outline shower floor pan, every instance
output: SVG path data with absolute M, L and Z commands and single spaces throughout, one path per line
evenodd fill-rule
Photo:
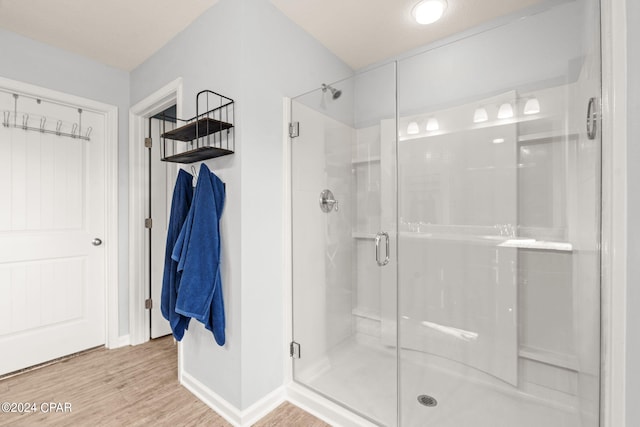
M 506 385 L 502 386 L 468 378 L 452 371 L 434 367 L 434 362 L 427 366 L 414 360 L 403 360 L 401 364 L 403 382 L 401 391 L 402 407 L 402 427 L 469 427 L 581 427 L 580 414 L 572 407 L 540 399 L 518 391 Z M 342 403 L 353 410 L 385 426 L 395 426 L 396 375 L 395 350 L 376 345 L 359 343 L 354 339 L 333 349 L 325 361 L 321 370 L 315 370 L 312 377 L 303 382 L 316 391 Z M 425 406 L 418 397 L 426 395 L 438 401 L 435 406 Z

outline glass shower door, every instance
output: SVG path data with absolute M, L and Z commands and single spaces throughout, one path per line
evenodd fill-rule
M 600 140 L 595 119 L 600 93 L 598 2 L 585 0 L 561 3 L 533 15 L 398 62 L 399 135 L 398 148 L 398 282 L 400 426 L 440 426 L 597 427 L 599 420 L 599 310 Z M 393 312 L 397 307 L 390 302 L 381 308 Z
M 292 121 L 298 125 L 298 136 L 291 138 L 293 293 L 293 373 L 295 381 L 381 425 L 396 426 L 397 381 L 395 311 L 381 313 L 381 300 L 395 300 L 396 289 L 395 234 L 395 152 L 396 136 L 395 113 L 395 65 L 391 64 L 312 91 L 292 100 Z M 366 90 L 375 85 L 376 91 Z

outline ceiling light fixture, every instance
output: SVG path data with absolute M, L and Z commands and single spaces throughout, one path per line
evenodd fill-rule
M 417 23 L 424 25 L 433 23 L 441 19 L 447 7 L 447 3 L 446 0 L 424 0 L 420 2 L 413 8 L 412 13 Z

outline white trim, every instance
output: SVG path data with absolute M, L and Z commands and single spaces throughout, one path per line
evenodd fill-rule
M 626 17 L 625 2 L 610 0 L 602 0 L 602 23 L 603 104 L 602 211 L 602 329 L 601 419 L 603 427 L 616 427 L 626 425 L 625 391 L 626 363 L 626 290 L 627 239 L 626 235 L 627 213 L 626 199 L 627 189 L 627 166 L 626 162 L 627 132 L 627 66 Z
M 285 401 L 285 391 L 284 387 L 279 387 L 246 409 L 241 412 L 241 420 L 243 426 L 252 426 L 275 409 Z
M 180 380 L 181 385 L 182 385 L 199 399 L 227 421 L 235 426 L 239 426 L 241 421 L 240 411 L 234 406 L 229 403 L 206 386 L 189 374 L 185 372 L 182 372 Z
M 109 111 L 105 113 L 105 137 L 106 145 L 105 149 L 106 201 L 105 234 L 111 244 L 105 246 L 106 254 L 105 278 L 106 282 L 107 319 L 106 348 L 112 348 L 117 345 L 119 338 L 119 268 L 118 264 L 119 252 L 119 229 L 118 216 L 119 212 L 118 169 L 118 107 L 111 107 Z
M 294 382 L 290 382 L 286 388 L 286 400 L 318 418 L 335 427 L 375 427 L 376 425 L 335 403 Z
M 182 107 L 182 78 L 177 78 L 130 108 L 129 115 L 129 293 L 130 303 L 129 307 L 130 319 L 129 329 L 132 345 L 142 344 L 150 339 L 150 328 L 148 312 L 144 307 L 144 301 L 148 296 L 148 290 L 145 285 L 148 281 L 145 257 L 145 230 L 143 220 L 146 214 L 144 191 L 148 183 L 148 169 L 145 159 L 145 149 L 142 143 L 145 136 L 145 128 L 146 119 L 174 104 L 177 106 L 177 116 L 181 117 Z
M 178 357 L 177 378 L 180 383 L 181 382 L 182 374 L 184 371 L 184 347 L 182 342 L 179 342 L 175 341 L 177 342 L 178 350 Z
M 100 102 L 74 95 L 23 82 L 2 77 L 0 77 L 0 87 L 11 91 L 15 91 L 25 95 L 46 100 L 75 108 L 81 108 L 85 110 L 100 114 L 106 114 L 114 109 L 117 113 L 117 107 L 113 105 Z
M 131 108 L 129 116 L 129 214 L 128 218 L 129 230 L 129 330 L 132 345 L 140 344 L 149 340 L 149 325 L 145 310 L 143 309 L 146 296 L 145 284 L 146 278 L 144 244 L 144 226 L 140 219 L 145 217 L 144 199 L 138 189 L 143 189 L 146 181 L 146 164 L 140 149 L 136 145 L 136 141 L 141 141 L 144 137 L 144 118 L 133 113 Z
M 130 336 L 128 335 L 124 335 L 117 338 L 119 339 L 115 342 L 115 346 L 110 347 L 111 349 L 116 348 L 128 346 L 130 345 Z
M 105 234 L 104 240 L 105 244 L 105 346 L 112 349 L 118 341 L 119 327 L 118 309 L 119 305 L 118 290 L 118 160 L 118 108 L 112 105 L 95 101 L 46 88 L 18 81 L 0 77 L 0 87 L 27 95 L 55 102 L 103 115 L 105 126 Z
M 283 388 L 277 389 L 246 409 L 241 411 L 221 397 L 199 381 L 184 371 L 181 376 L 181 384 L 219 415 L 234 426 L 243 427 L 247 427 L 252 425 L 273 410 L 283 402 L 285 393 Z

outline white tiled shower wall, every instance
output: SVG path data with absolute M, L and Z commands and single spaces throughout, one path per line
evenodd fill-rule
M 566 121 L 566 95 L 577 88 L 544 89 L 536 94 L 546 108 L 554 104 L 555 108 L 534 120 L 517 123 L 514 137 L 519 141 L 516 156 L 511 161 L 518 164 L 517 188 L 512 196 L 505 199 L 510 208 L 518 208 L 506 223 L 512 224 L 517 235 L 536 239 L 562 242 L 570 240 L 577 251 L 517 249 L 517 304 L 518 386 L 527 392 L 571 404 L 579 389 L 578 381 L 589 381 L 590 375 L 579 377 L 577 362 L 578 351 L 574 339 L 581 334 L 579 324 L 592 317 L 578 307 L 581 299 L 592 299 L 589 289 L 581 290 L 579 284 L 593 282 L 594 269 L 589 262 L 594 229 L 598 225 L 590 206 L 595 206 L 592 185 L 596 181 L 593 175 L 595 154 L 580 137 L 574 113 Z M 390 285 L 381 282 L 380 270 L 375 263 L 373 237 L 380 226 L 380 217 L 389 206 L 375 205 L 380 199 L 380 126 L 375 125 L 357 130 L 353 150 L 353 246 L 353 323 L 356 337 L 370 342 L 381 337 L 382 287 Z M 427 182 L 420 184 L 422 190 L 433 187 L 440 195 L 430 207 L 434 211 L 425 222 L 446 225 L 450 223 L 441 216 L 452 196 L 451 183 L 455 183 L 456 177 L 449 176 L 452 158 L 443 152 L 438 166 L 438 157 L 428 166 L 432 171 L 421 176 L 437 179 L 431 185 Z M 489 182 L 484 186 L 488 193 L 470 204 L 470 218 L 451 219 L 453 224 L 474 223 L 485 210 L 489 234 L 499 233 L 492 224 L 506 206 L 491 204 L 478 211 L 478 207 L 490 202 L 495 186 Z M 576 230 L 581 227 L 586 231 L 582 253 Z M 402 268 L 411 271 L 411 257 L 405 257 Z M 483 133 L 477 129 L 470 134 L 476 138 L 482 138 Z M 423 152 L 406 155 L 425 157 Z M 467 203 L 463 192 L 458 200 Z M 493 159 L 487 159 L 487 167 L 491 168 Z M 410 207 L 404 206 L 405 213 L 411 211 Z M 407 224 L 400 223 L 401 232 Z M 487 138 L 492 135 L 489 128 Z

